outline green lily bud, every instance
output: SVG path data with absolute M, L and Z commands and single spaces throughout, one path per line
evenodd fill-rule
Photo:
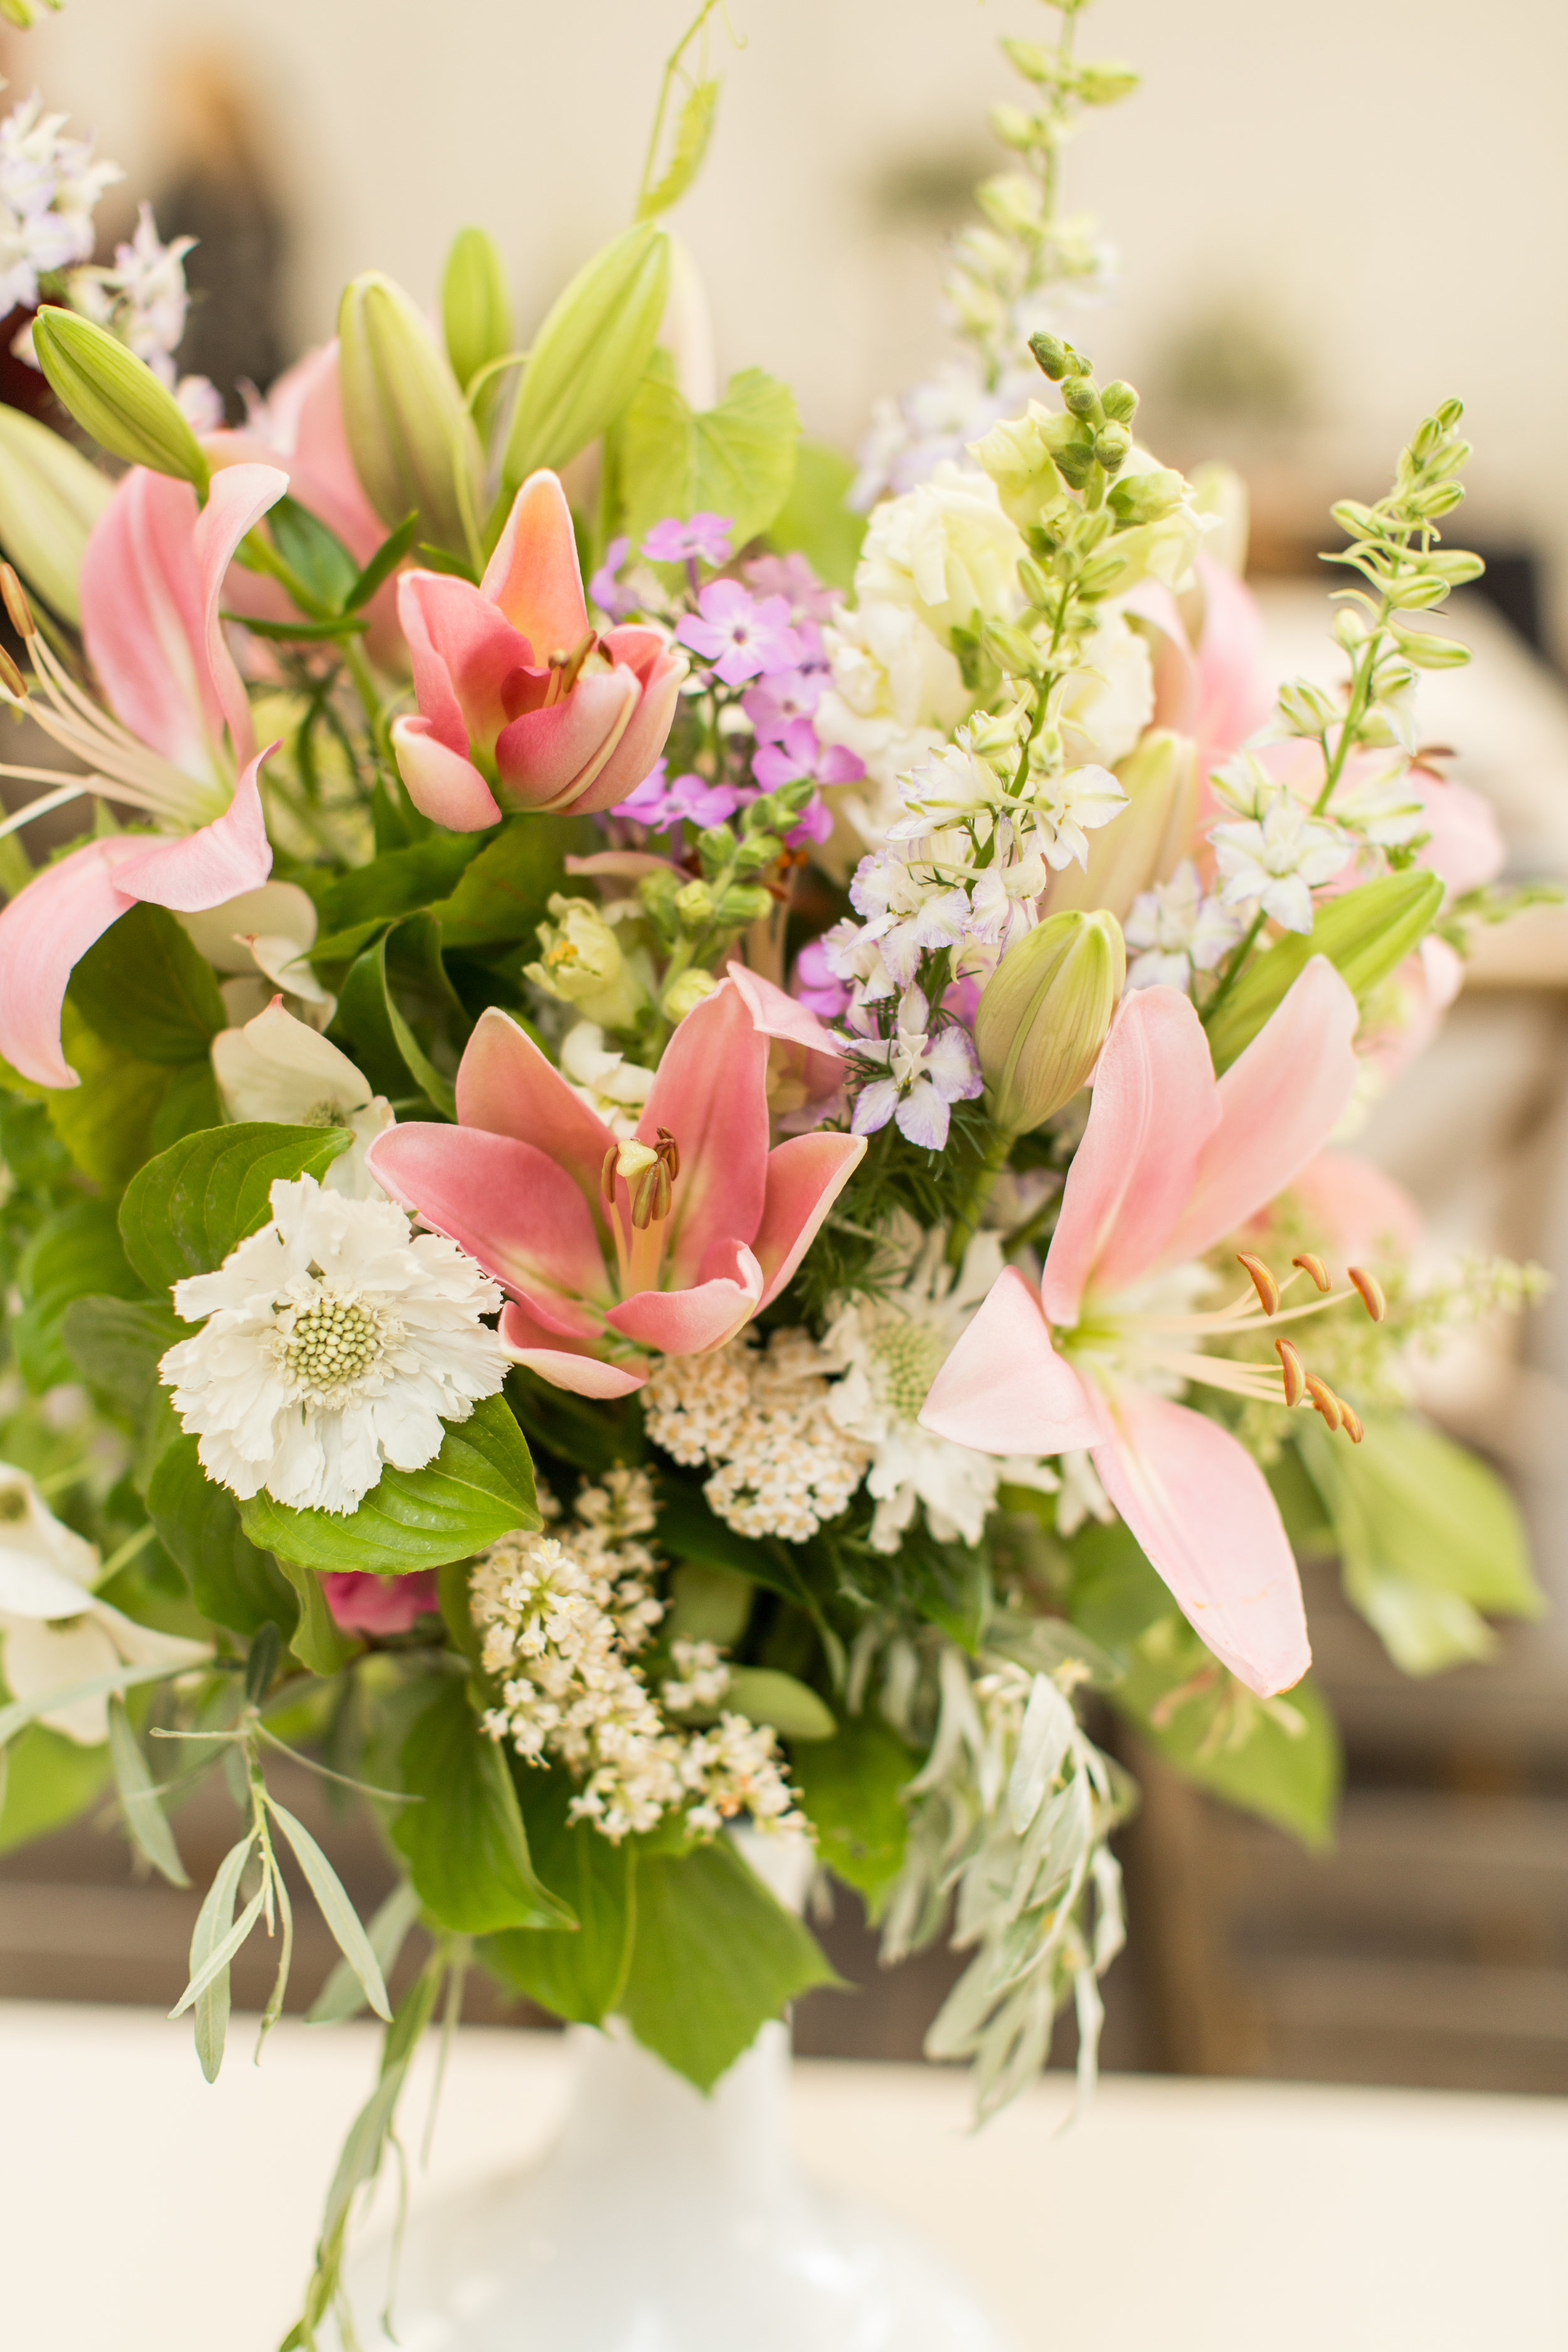
M 1149 731 L 1115 772 L 1128 795 L 1128 804 L 1113 820 L 1090 835 L 1087 870 L 1072 862 L 1050 878 L 1047 904 L 1051 914 L 1066 909 L 1103 910 L 1123 922 L 1139 895 L 1171 877 L 1190 845 L 1196 817 L 1198 783 L 1194 745 L 1188 739 L 1165 729 Z
M 481 463 L 478 436 L 451 371 L 425 319 L 407 294 L 388 278 L 372 271 L 353 279 L 344 290 L 339 312 L 340 378 L 345 428 L 356 472 L 371 505 L 390 529 L 416 509 L 421 539 L 457 555 L 476 557 L 472 517 Z
M 1358 886 L 1319 908 L 1310 934 L 1289 933 L 1260 956 L 1220 1004 L 1206 1028 L 1215 1072 L 1222 1074 L 1257 1035 L 1312 955 L 1326 955 L 1362 1003 L 1412 953 L 1436 918 L 1445 892 L 1439 877 L 1415 867 Z
M 111 455 L 192 484 L 205 500 L 211 469 L 191 427 L 174 397 L 149 368 L 107 330 L 65 309 L 45 305 L 33 322 L 34 349 L 53 391 L 78 423 Z
M 112 483 L 63 437 L 16 409 L 0 405 L 0 546 L 26 583 L 59 616 L 74 625 L 79 625 L 79 573 L 88 537 L 112 493 Z
M 973 1033 L 992 1116 L 1005 1133 L 1030 1132 L 1067 1104 L 1087 1080 L 1104 1043 L 1125 978 L 1125 953 L 1120 926 L 1110 915 L 1073 910 L 1048 917 L 1005 953 L 983 992 Z
M 668 235 L 649 220 L 628 229 L 589 260 L 559 297 L 537 333 L 507 440 L 503 461 L 503 496 L 509 500 L 523 479 L 540 467 L 560 467 L 612 424 L 630 400 L 651 360 L 668 295 L 670 268 Z
M 495 241 L 485 229 L 470 227 L 460 230 L 450 249 L 442 285 L 442 318 L 447 353 L 459 387 L 466 394 L 480 371 L 512 350 L 511 315 L 504 264 Z

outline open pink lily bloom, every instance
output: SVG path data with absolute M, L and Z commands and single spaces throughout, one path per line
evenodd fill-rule
M 218 604 L 225 576 L 239 541 L 287 488 L 287 477 L 273 467 L 240 464 L 216 475 L 204 509 L 189 485 L 136 467 L 122 480 L 87 543 L 80 582 L 84 644 L 113 717 L 93 712 L 78 693 L 53 690 L 58 667 L 38 639 L 35 658 L 52 699 L 31 698 L 40 724 L 92 769 L 83 787 L 151 815 L 171 839 L 134 834 L 93 840 L 44 869 L 0 912 L 0 1053 L 34 1083 L 65 1087 L 80 1082 L 61 1052 L 60 1018 L 64 992 L 77 960 L 136 900 L 201 912 L 261 885 L 272 870 L 258 784 L 258 757 L 247 697 L 224 635 Z
M 1268 1328 L 1254 1297 L 1212 1312 L 1194 1311 L 1195 1262 L 1254 1215 L 1318 1153 L 1346 1106 L 1355 1081 L 1356 999 L 1332 966 L 1314 957 L 1253 1044 L 1216 1082 L 1204 1030 L 1188 998 L 1164 986 L 1134 992 L 1124 1001 L 1098 1066 L 1089 1122 L 1069 1173 L 1038 1293 L 1016 1268 L 1005 1271 L 939 1373 L 920 1419 L 936 1433 L 986 1453 L 1046 1454 L 1088 1448 L 1108 1496 L 1206 1645 L 1250 1688 L 1265 1696 L 1291 1686 L 1310 1660 L 1296 1564 L 1267 1480 L 1242 1444 L 1211 1418 L 1173 1401 L 1190 1381 L 1281 1401 L 1279 1372 L 1202 1353 L 1204 1339 Z M 1307 1307 L 1274 1318 L 1289 1326 Z
M 557 476 L 542 470 L 523 482 L 480 585 L 428 571 L 410 570 L 399 583 L 399 613 L 410 651 L 419 715 L 399 719 L 391 730 L 399 770 L 412 799 L 424 814 L 453 830 L 477 830 L 497 822 L 502 812 L 492 784 L 514 804 L 537 811 L 607 809 L 626 798 L 651 772 L 669 732 L 686 666 L 656 629 L 621 625 L 600 635 L 590 628 L 570 509 Z
M 514 1022 L 494 1008 L 481 1015 L 457 1074 L 458 1126 L 411 1123 L 388 1129 L 373 1143 L 367 1161 L 384 1191 L 426 1223 L 455 1240 L 510 1293 L 500 1330 L 510 1353 L 554 1385 L 591 1396 L 620 1396 L 645 1384 L 648 1350 L 680 1356 L 721 1348 L 785 1286 L 866 1148 L 861 1139 L 829 1131 L 795 1137 L 770 1150 L 766 1086 L 768 1045 L 735 984 L 724 982 L 684 1018 L 666 1048 L 634 1139 L 621 1143 Z

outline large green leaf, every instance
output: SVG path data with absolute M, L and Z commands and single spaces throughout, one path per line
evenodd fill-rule
M 342 987 L 336 1024 L 348 1039 L 355 1060 L 374 1087 L 399 1107 L 413 1105 L 415 1117 L 426 1104 L 449 1120 L 457 1116 L 452 1081 L 437 1071 L 420 1045 L 389 986 L 387 964 L 389 938 L 384 934 L 360 953 Z
M 125 1258 L 111 1203 L 79 1199 L 45 1217 L 20 1261 L 18 1281 L 24 1305 L 11 1323 L 11 1338 L 18 1366 L 30 1387 L 37 1392 L 74 1377 L 76 1367 L 64 1340 L 64 1318 L 73 1300 L 97 1292 L 127 1299 L 142 1287 Z
M 120 1210 L 120 1228 L 131 1263 L 151 1288 L 159 1291 L 187 1276 L 217 1268 L 241 1239 L 266 1223 L 270 1213 L 268 1196 L 272 1182 L 309 1174 L 319 1178 L 353 1139 L 347 1129 L 246 1122 L 198 1132 L 183 1139 L 139 1170 L 127 1190 Z
M 405 1738 L 401 1759 L 402 1787 L 419 1801 L 400 1808 L 391 1832 L 423 1904 L 442 1926 L 461 1933 L 489 1934 L 506 1928 L 571 1927 L 572 1910 L 542 1885 L 534 1870 L 515 1790 L 500 1748 L 482 1730 L 460 1681 L 446 1677 Z
M 110 1295 L 89 1295 L 74 1298 L 65 1311 L 61 1328 L 63 1344 L 78 1376 L 121 1414 L 134 1422 L 142 1415 L 157 1388 L 157 1367 L 164 1352 L 189 1330 L 163 1301 L 125 1298 Z
M 861 1894 L 874 1921 L 904 1864 L 908 1822 L 900 1794 L 918 1771 L 920 1759 L 885 1724 L 865 1716 L 845 1721 L 833 1739 L 804 1744 L 791 1754 L 791 1771 L 806 1814 L 816 1830 L 818 1857 L 835 1874 Z
M 1530 1618 L 1542 1614 L 1546 1601 L 1531 1573 L 1524 1528 L 1510 1493 L 1489 1467 L 1413 1415 L 1368 1415 L 1363 1444 L 1354 1448 L 1313 1423 L 1298 1433 L 1298 1447 L 1332 1521 L 1347 1596 L 1377 1631 L 1395 1663 L 1409 1675 L 1425 1675 L 1492 1653 L 1496 1639 L 1479 1612 Z
M 518 1778 L 532 1865 L 546 1887 L 566 1904 L 578 1920 L 575 1931 L 522 1927 L 489 1938 L 480 1958 L 500 1979 L 563 2020 L 597 2025 L 614 2010 L 623 1992 L 630 1963 L 635 1927 L 637 1848 L 631 1841 L 614 1844 L 587 1821 L 571 1822 L 567 1816 L 574 1787 L 565 1772 L 523 1767 Z
M 620 2006 L 638 2040 L 677 2072 L 706 2092 L 754 2040 L 763 2023 L 782 2014 L 788 2002 L 814 1986 L 839 1981 L 818 1945 L 803 1923 L 777 1902 L 728 1842 L 720 1840 L 677 1857 L 644 1853 L 637 1872 L 637 1920 L 630 1970 Z
M 151 1064 L 177 1065 L 205 1059 L 212 1037 L 226 1025 L 227 1018 L 215 975 L 174 916 L 159 906 L 137 903 L 109 928 L 78 961 L 70 980 L 69 995 L 90 1026 L 110 1044 Z
M 118 1192 L 153 1150 L 153 1129 L 169 1091 L 171 1069 L 131 1055 L 98 1034 L 68 997 L 61 1010 L 64 1055 L 81 1081 L 73 1088 L 50 1090 L 47 1098 L 47 1120 L 79 1170 L 110 1192 Z
M 365 927 L 382 926 L 451 896 L 466 867 L 484 845 L 485 836 L 468 834 L 437 834 L 405 848 L 384 851 L 371 864 L 356 868 L 334 882 L 323 895 L 318 909 L 321 933 L 312 957 L 324 961 L 358 954 Z
M 1215 1071 L 1222 1074 L 1260 1031 L 1312 955 L 1326 955 L 1362 1003 L 1414 950 L 1436 919 L 1445 893 L 1441 879 L 1426 869 L 1413 868 L 1368 882 L 1319 906 L 1310 934 L 1287 933 L 1260 955 L 1205 1022 Z
M 542 1524 L 534 1492 L 531 1462 L 523 1437 L 502 1397 L 482 1400 L 467 1422 L 449 1425 L 438 1455 L 420 1471 L 405 1472 L 388 1467 L 352 1515 L 289 1508 L 263 1492 L 242 1505 L 243 1526 L 253 1542 L 316 1572 L 408 1573 L 468 1557 L 513 1528 L 535 1529 Z
M 300 1614 L 295 1593 L 270 1557 L 251 1544 L 243 1530 L 237 1504 L 231 1493 L 209 1480 L 200 1465 L 197 1437 L 184 1434 L 163 1453 L 153 1475 L 147 1493 L 148 1512 L 165 1548 L 184 1572 L 197 1606 L 207 1619 L 241 1635 L 253 1636 L 267 1621 L 275 1623 L 288 1642 Z
M 794 399 L 786 385 L 759 370 L 748 369 L 731 378 L 723 400 L 710 411 L 692 412 L 665 365 L 659 365 L 647 375 L 616 433 L 624 528 L 636 542 L 657 520 L 704 511 L 730 517 L 735 551 L 770 526 L 788 495 L 795 474 L 799 427 Z
M 7 1745 L 0 1760 L 5 1784 L 0 1795 L 0 1853 L 7 1852 L 72 1821 L 95 1801 L 111 1775 L 111 1759 L 108 1744 L 86 1747 L 36 1722 L 24 1727 Z
M 363 1648 L 363 1643 L 338 1625 L 329 1607 L 319 1574 L 285 1559 L 278 1562 L 279 1570 L 293 1590 L 298 1610 L 298 1622 L 289 1643 L 293 1654 L 310 1673 L 324 1677 L 333 1676 Z
M 852 461 L 831 445 L 805 436 L 799 442 L 795 474 L 789 493 L 766 530 L 770 545 L 782 552 L 798 551 L 805 556 L 821 580 L 846 591 L 850 587 L 868 525 L 867 517 L 851 509 L 846 501 L 856 473 Z
M 531 815 L 511 817 L 487 838 L 448 896 L 429 909 L 440 924 L 443 945 L 451 951 L 522 941 L 531 945 L 552 893 L 569 887 L 563 860 L 569 853 L 588 853 L 603 845 L 587 820 Z

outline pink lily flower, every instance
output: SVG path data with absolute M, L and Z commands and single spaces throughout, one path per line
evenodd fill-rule
M 500 1332 L 510 1355 L 554 1385 L 593 1397 L 622 1396 L 646 1383 L 648 1350 L 681 1356 L 721 1348 L 787 1284 L 866 1145 L 839 1132 L 799 1135 L 769 1150 L 768 1045 L 737 985 L 725 982 L 682 1021 L 666 1048 L 634 1139 L 625 1144 L 587 1108 L 518 1024 L 494 1007 L 481 1015 L 457 1074 L 458 1126 L 411 1123 L 388 1129 L 373 1143 L 367 1161 L 384 1190 L 428 1225 L 454 1239 L 510 1293 Z
M 272 869 L 258 783 L 259 763 L 248 699 L 223 633 L 218 605 L 225 575 L 239 541 L 287 488 L 287 477 L 273 467 L 240 465 L 216 475 L 205 509 L 189 485 L 137 467 L 123 478 L 88 542 L 80 579 L 83 640 L 110 708 L 105 712 L 83 695 L 40 635 L 26 641 L 42 694 L 27 696 L 29 714 L 91 772 L 46 795 L 10 824 L 81 793 L 95 793 L 148 814 L 171 840 L 128 834 L 90 841 L 41 871 L 0 915 L 0 1053 L 34 1083 L 66 1088 L 80 1082 L 61 1051 L 60 1010 L 71 970 L 89 946 L 138 899 L 184 912 L 205 911 L 264 883 Z M 58 781 L 58 771 L 6 771 Z
M 1219 1423 L 1173 1400 L 1191 1381 L 1281 1402 L 1280 1371 L 1202 1352 L 1205 1339 L 1292 1325 L 1329 1298 L 1267 1318 L 1255 1292 L 1212 1313 L 1194 1310 L 1194 1262 L 1250 1219 L 1318 1153 L 1348 1102 L 1355 1079 L 1356 1000 L 1326 959 L 1313 958 L 1254 1043 L 1216 1082 L 1202 1026 L 1187 996 L 1160 985 L 1126 997 L 1098 1066 L 1089 1122 L 1070 1171 L 1037 1293 L 1016 1267 L 1005 1270 L 937 1376 L 920 1420 L 936 1433 L 986 1453 L 1047 1454 L 1088 1448 L 1107 1495 L 1211 1651 L 1256 1693 L 1271 1695 L 1299 1681 L 1311 1659 L 1296 1566 L 1276 1504 L 1256 1461 Z
M 503 811 L 492 787 L 524 809 L 594 813 L 623 802 L 651 771 L 668 735 L 686 665 L 657 630 L 625 625 L 599 634 L 589 626 L 571 514 L 557 476 L 542 470 L 522 484 L 480 585 L 428 571 L 410 570 L 399 582 L 399 613 L 410 651 L 419 713 L 394 722 L 394 746 L 403 781 L 421 812 L 453 830 L 478 830 L 498 822 Z

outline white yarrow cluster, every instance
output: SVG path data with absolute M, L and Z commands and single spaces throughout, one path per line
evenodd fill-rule
M 89 259 L 95 241 L 93 211 L 106 190 L 123 176 L 119 165 L 93 158 L 91 142 L 64 136 L 65 114 L 44 114 L 41 95 L 36 91 L 0 121 L 0 312 L 37 304 L 40 278 Z
M 664 1613 L 652 1591 L 655 1556 L 642 1539 L 656 1524 L 651 1485 L 644 1473 L 620 1469 L 579 1494 L 573 1518 L 556 1536 L 515 1533 L 503 1538 L 480 1559 L 471 1581 L 471 1610 L 483 1638 L 483 1669 L 500 1682 L 500 1701 L 485 1715 L 485 1728 L 531 1764 L 562 1762 L 580 1784 L 570 1811 L 613 1842 L 652 1830 L 667 1813 L 682 1810 L 691 1831 L 706 1837 L 743 1813 L 763 1829 L 802 1828 L 770 1728 L 726 1712 L 711 1728 L 683 1730 L 671 1727 L 636 1661 Z M 718 1708 L 729 1684 L 729 1669 L 712 1644 L 677 1640 L 669 1652 L 675 1672 L 662 1685 L 663 1706 L 676 1712 Z
M 746 1334 L 721 1350 L 700 1356 L 659 1359 L 645 1391 L 646 1428 L 654 1441 L 680 1464 L 715 1465 L 702 1490 L 713 1512 L 742 1535 L 804 1542 L 847 1507 L 871 1459 L 868 1446 L 838 1426 L 827 1411 L 829 1361 L 805 1330 L 789 1329 L 772 1333 L 765 1348 L 757 1348 Z
M 175 1311 L 187 1322 L 205 1318 L 202 1331 L 168 1350 L 159 1370 L 184 1428 L 200 1435 L 200 1460 L 209 1477 L 245 1499 L 263 1490 L 290 1507 L 351 1514 L 387 1467 L 419 1469 L 440 1451 L 446 1423 L 465 1421 L 478 1401 L 500 1391 L 509 1366 L 494 1331 L 481 1319 L 501 1306 L 501 1292 L 453 1242 L 430 1233 L 413 1235 L 406 1214 L 389 1202 L 347 1199 L 307 1177 L 273 1183 L 270 1223 L 238 1244 L 217 1272 L 182 1280 L 173 1288 Z

